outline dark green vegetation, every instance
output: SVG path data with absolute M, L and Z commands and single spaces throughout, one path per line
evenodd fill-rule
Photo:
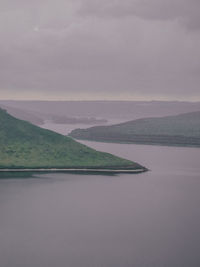
M 170 116 L 159 118 L 148 118 L 140 119 L 123 123 L 116 125 L 106 126 L 102 126 L 94 127 L 86 129 L 79 129 L 73 130 L 69 135 L 73 137 L 79 139 L 84 139 L 100 141 L 117 142 L 131 143 L 152 144 L 170 145 L 189 146 L 200 146 L 200 111 L 197 112 L 187 113 L 174 116 Z
M 140 169 L 144 168 L 138 164 L 128 160 L 117 157 L 107 153 L 99 152 L 77 142 L 70 138 L 45 129 L 40 128 L 27 122 L 15 118 L 10 115 L 4 110 L 0 109 L 0 169 L 8 168 L 11 169 L 21 168 L 25 169 L 32 168 L 36 169 L 41 168 L 45 168 L 49 169 L 54 168 L 84 168 L 123 169 Z

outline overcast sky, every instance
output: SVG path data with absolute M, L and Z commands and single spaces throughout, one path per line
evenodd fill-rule
M 0 99 L 64 99 L 68 100 L 107 99 L 150 100 L 154 99 L 171 100 L 185 100 L 200 101 L 200 0 L 56 0 L 0 0 Z

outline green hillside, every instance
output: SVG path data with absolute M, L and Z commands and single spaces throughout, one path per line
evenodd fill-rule
M 138 169 L 142 167 L 138 164 L 128 160 L 117 157 L 107 153 L 99 152 L 77 142 L 70 138 L 45 129 L 40 128 L 29 123 L 15 118 L 10 115 L 4 110 L 0 109 L 0 168 L 26 168 L 57 168 L 61 169 L 66 168 L 108 168 L 116 169 L 123 168 Z
M 148 118 L 140 119 L 119 124 L 115 125 L 107 126 L 102 126 L 94 127 L 86 129 L 79 129 L 73 130 L 69 135 L 73 137 L 79 139 L 84 139 L 100 141 L 119 142 L 127 142 L 147 144 L 155 144 L 189 146 L 200 146 L 200 111 L 197 112 L 187 113 L 174 116 L 170 116 L 159 118 Z

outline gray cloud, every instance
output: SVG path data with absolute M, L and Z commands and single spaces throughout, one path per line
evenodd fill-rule
M 137 16 L 149 20 L 178 20 L 182 23 L 187 27 L 196 29 L 200 29 L 200 18 L 199 14 L 200 8 L 200 0 L 137 0 L 128 0 L 124 1 L 120 0 L 109 0 L 111 1 L 103 0 L 102 1 L 96 0 L 84 0 L 80 9 L 80 14 L 85 15 L 90 15 L 104 17 L 112 17 L 117 18 L 131 16 Z
M 167 1 L 161 0 L 106 1 L 84 0 L 63 1 L 43 0 L 27 1 L 23 0 L 13 1 L 0 0 L 0 89 L 1 97 L 8 98 L 22 98 L 26 97 L 39 98 L 105 98 L 141 98 L 152 99 L 152 98 L 200 99 L 199 87 L 200 83 L 200 55 L 199 51 L 200 43 L 200 32 L 193 29 L 198 29 L 197 13 L 199 2 L 194 0 L 171 0 Z

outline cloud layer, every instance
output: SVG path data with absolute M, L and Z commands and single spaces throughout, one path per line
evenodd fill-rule
M 87 15 L 93 15 L 101 17 L 110 17 L 117 18 L 137 16 L 143 19 L 150 20 L 178 20 L 183 23 L 185 27 L 189 27 L 191 29 L 200 29 L 200 18 L 199 14 L 200 8 L 200 1 L 198 0 L 143 0 L 128 0 L 124 1 L 120 0 L 109 0 L 111 1 L 103 0 L 102 1 L 96 0 L 86 0 L 82 2 L 81 11 L 80 13 Z
M 199 0 L 120 0 L 76 0 L 70 1 L 36 0 L 32 2 L 23 0 L 14 1 L 8 0 L 0 0 L 0 86 L 1 98 L 86 99 L 181 99 L 200 100 L 199 86 L 200 82 L 200 55 L 199 51 L 200 43 L 200 18 L 198 14 L 200 4 Z

